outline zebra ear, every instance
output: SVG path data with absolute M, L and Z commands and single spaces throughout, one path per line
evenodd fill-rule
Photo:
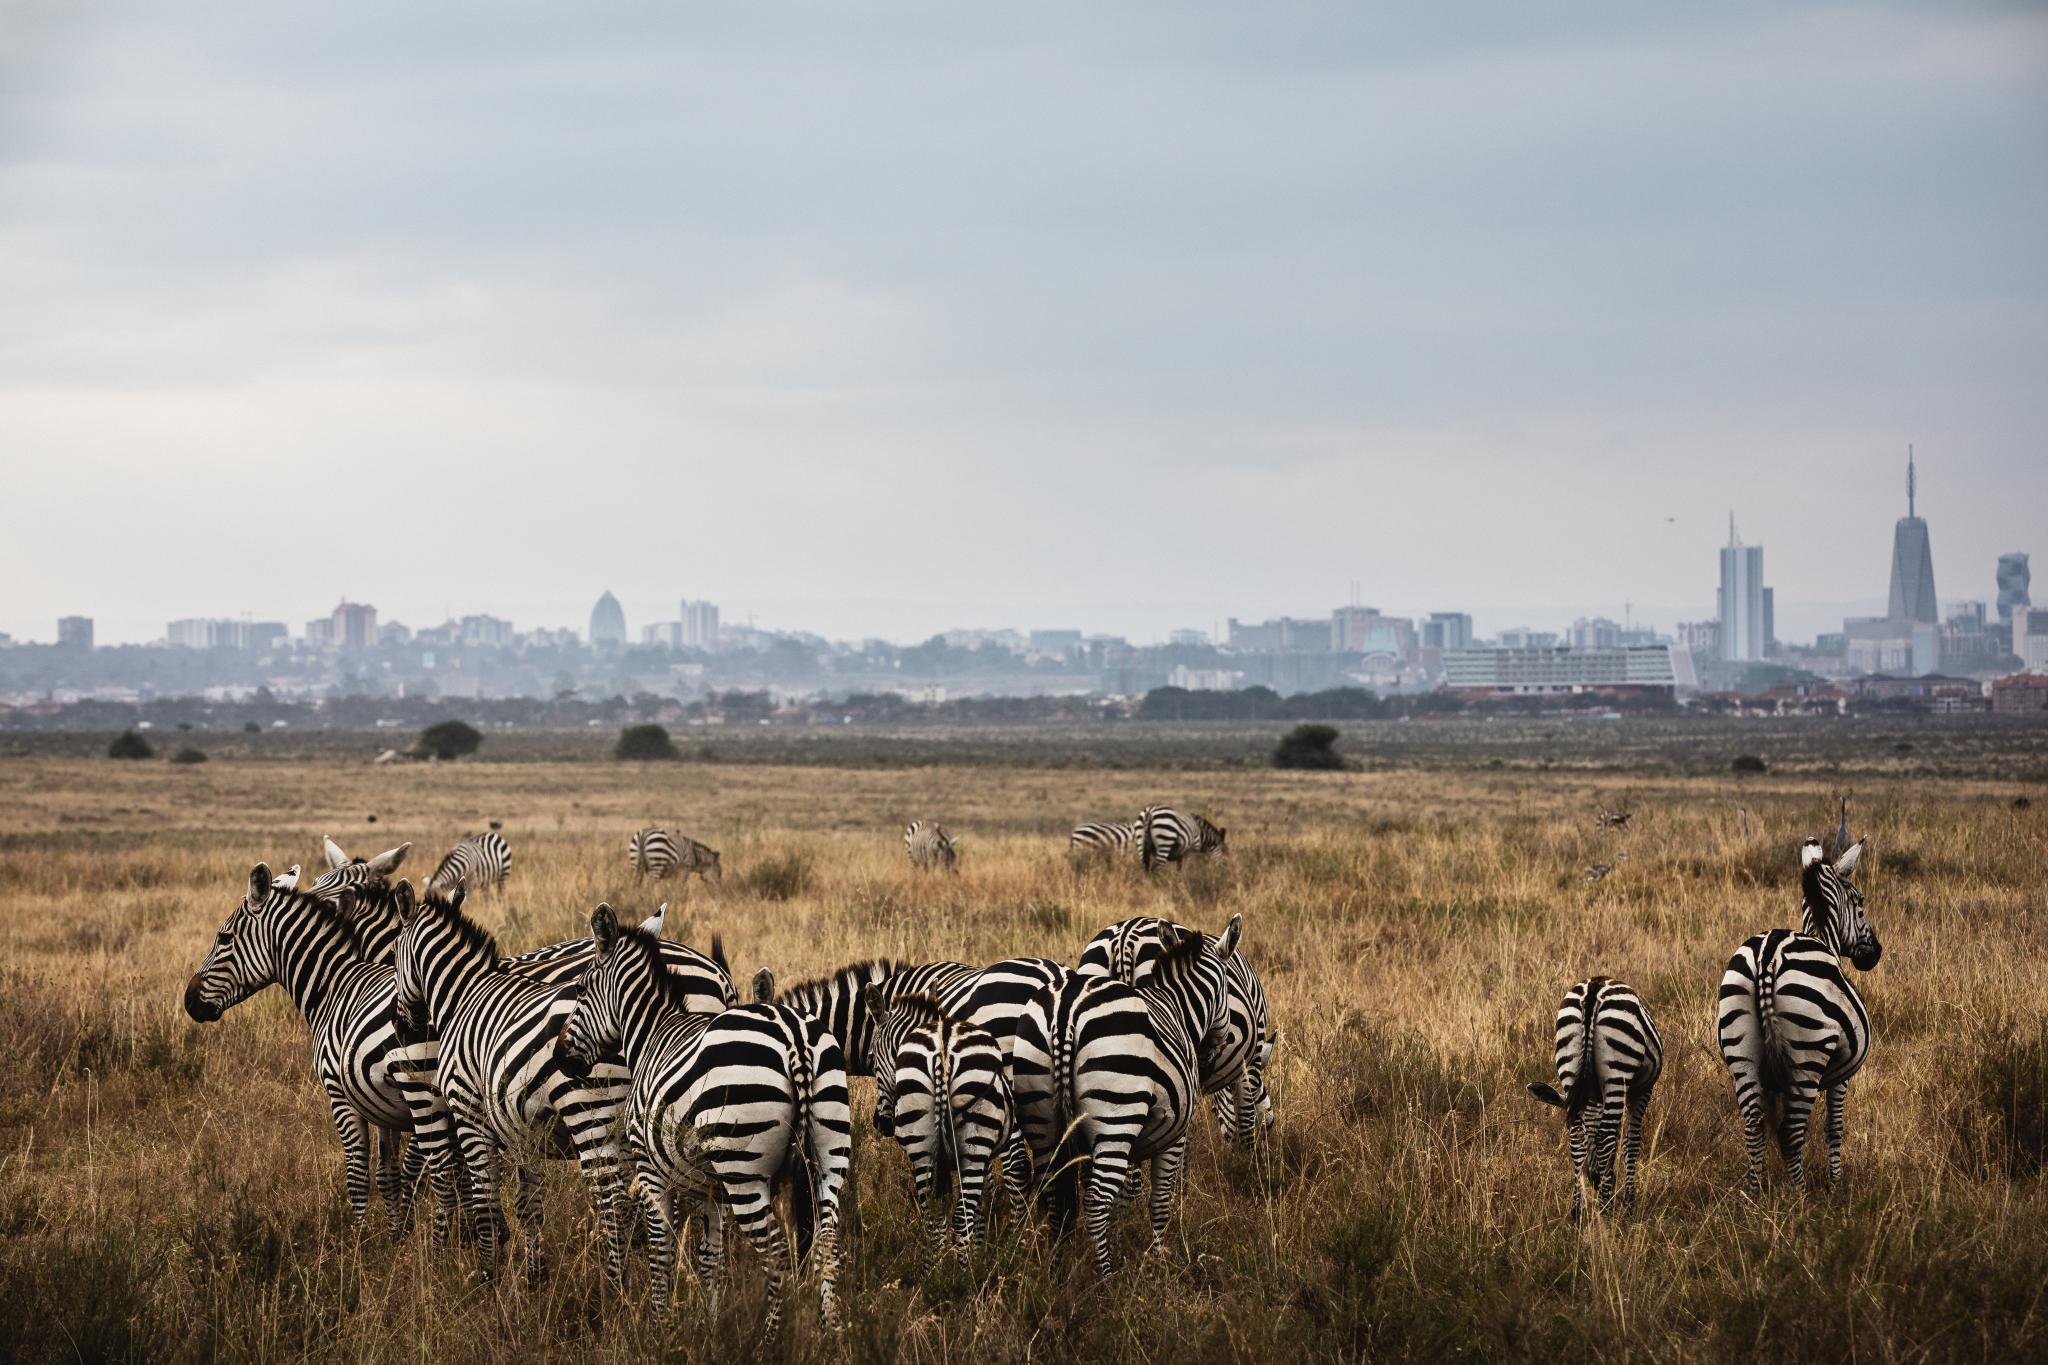
M 1816 838 L 1809 838 L 1803 842 L 1800 852 L 1800 865 L 1803 869 L 1823 860 L 1826 854 L 1822 842 Z
M 417 911 L 418 903 L 410 880 L 401 880 L 393 886 L 392 892 L 394 907 L 402 925 L 411 923 Z
M 408 841 L 369 860 L 367 866 L 372 874 L 379 877 L 386 877 L 397 868 L 409 852 L 412 844 Z
M 1838 856 L 1834 865 L 1837 871 L 1844 875 L 1850 875 L 1854 873 L 1868 844 L 1868 836 L 1858 841 Z
M 358 895 L 356 887 L 343 887 L 336 890 L 327 902 L 336 914 L 344 920 L 352 919 L 355 915 L 358 907 Z
M 271 871 L 265 863 L 259 862 L 251 869 L 247 891 L 248 900 L 253 905 L 259 905 L 268 899 L 273 883 Z
M 665 916 L 668 906 L 664 901 L 655 913 L 644 920 L 640 927 L 642 931 L 650 934 L 658 940 L 662 937 L 665 925 Z
M 295 890 L 302 871 L 300 865 L 294 864 L 284 873 L 273 878 L 272 887 L 287 890 Z
M 324 854 L 331 869 L 338 869 L 348 865 L 348 857 L 336 842 L 330 837 L 323 837 Z
M 862 1009 L 872 1015 L 882 1012 L 887 1006 L 887 1001 L 875 983 L 869 981 L 861 987 L 858 997 L 858 1002 Z
M 615 914 L 608 903 L 600 903 L 593 912 L 591 919 L 591 935 L 599 958 L 607 957 L 620 936 L 620 928 Z
M 758 970 L 753 979 L 754 1003 L 772 1003 L 775 992 L 774 974 L 770 968 L 764 966 Z
M 1236 952 L 1242 933 L 1242 914 L 1234 914 L 1224 932 L 1217 941 L 1217 955 L 1226 959 Z

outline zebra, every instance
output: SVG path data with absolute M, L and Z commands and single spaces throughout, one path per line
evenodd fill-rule
M 952 962 L 909 964 L 882 959 L 851 963 L 825 976 L 801 982 L 774 993 L 771 1000 L 805 1019 L 816 1020 L 839 1042 L 849 1076 L 874 1076 L 873 1047 L 878 1017 L 866 992 L 870 986 L 885 988 L 875 999 L 884 1004 L 894 994 L 937 994 L 976 974 L 975 968 Z
M 876 1072 L 889 1071 L 894 1105 L 885 1131 L 905 1149 L 933 1257 L 946 1253 L 956 1241 L 962 1249 L 978 1248 L 984 1239 L 983 1194 L 991 1166 L 1000 1153 L 1006 1188 L 1020 1217 L 1027 1206 L 1030 1164 L 1018 1125 L 1003 1049 L 987 1031 L 944 1014 L 930 996 L 911 992 L 884 998 L 872 984 L 863 989 L 867 1010 L 879 1020 L 874 1046 Z M 958 1182 L 949 1233 L 942 1203 L 953 1183 Z
M 921 871 L 940 869 L 956 873 L 958 863 L 957 840 L 936 822 L 917 820 L 908 825 L 904 838 L 905 848 L 912 867 Z
M 288 890 L 295 890 L 302 874 L 301 864 L 292 864 L 282 873 L 274 874 L 272 884 L 279 889 Z
M 229 1009 L 269 985 L 280 984 L 304 1016 L 312 1036 L 314 1071 L 329 1102 L 331 1118 L 343 1147 L 346 1189 L 352 1215 L 359 1223 L 367 1217 L 371 1183 L 370 1150 L 373 1139 L 377 1150 L 376 1182 L 392 1237 L 401 1236 L 410 1224 L 412 1193 L 432 1143 L 420 1129 L 410 1088 L 411 1055 L 394 1028 L 392 1006 L 395 972 L 391 962 L 366 954 L 351 918 L 356 890 L 346 887 L 330 899 L 283 884 L 260 861 L 251 870 L 244 899 L 225 919 L 209 952 L 188 982 L 183 1001 L 187 1015 L 199 1023 L 216 1022 Z M 445 1160 L 427 1163 L 438 1207 L 437 1230 L 443 1229 L 456 1197 Z M 411 886 L 402 882 L 388 894 L 409 906 Z M 401 1157 L 400 1146 L 409 1131 L 415 1138 Z
M 410 851 L 412 844 L 407 842 L 369 859 L 349 857 L 331 837 L 323 839 L 323 851 L 329 868 L 314 881 L 310 889 L 315 894 L 324 894 L 346 888 L 386 882 Z
M 1201 1040 L 1198 1048 L 1203 1092 L 1211 1095 L 1219 1133 L 1224 1139 L 1245 1147 L 1272 1131 L 1276 1121 L 1265 1077 L 1280 1035 L 1272 1025 L 1264 985 L 1241 949 L 1223 960 L 1227 990 L 1225 1027 Z M 1134 917 L 1104 928 L 1084 947 L 1076 969 L 1079 975 L 1112 978 L 1134 985 L 1164 953 L 1176 934 L 1191 930 L 1158 917 Z
M 594 1074 L 601 1055 L 622 1052 L 632 1077 L 627 1136 L 636 1164 L 636 1186 L 648 1213 L 653 1303 L 658 1312 L 668 1307 L 674 1264 L 676 1194 L 706 1199 L 706 1236 L 698 1252 L 716 1313 L 718 1261 L 722 1258 L 718 1204 L 729 1210 L 769 1267 L 767 1334 L 779 1327 L 786 1246 L 772 1200 L 781 1176 L 808 1165 L 816 1206 L 815 1250 L 821 1271 L 821 1312 L 829 1328 L 837 1322 L 838 1205 L 849 1167 L 851 1139 L 846 1075 L 839 1045 L 821 1026 L 779 1005 L 755 1002 L 709 1016 L 689 1013 L 668 987 L 654 940 L 644 932 L 622 929 L 608 906 L 600 905 L 590 921 L 595 957 L 565 1024 L 558 1057 L 573 1075 Z
M 1224 854 L 1227 831 L 1198 815 L 1183 815 L 1169 808 L 1156 806 L 1146 808 L 1138 817 L 1141 863 L 1148 874 L 1162 864 L 1181 861 L 1192 855 Z
M 1573 1170 L 1574 1196 L 1571 1213 L 1574 1222 L 1582 1216 L 1586 1186 L 1591 1185 L 1604 1206 L 1614 1195 L 1616 1146 L 1621 1143 L 1625 1161 L 1620 1200 L 1633 1204 L 1645 1113 L 1662 1066 L 1663 1044 L 1648 1010 L 1630 986 L 1596 975 L 1569 988 L 1556 1014 L 1555 1066 L 1559 1086 L 1533 1082 L 1527 1089 L 1535 1099 L 1564 1111 Z
M 1084 822 L 1071 830 L 1068 847 L 1069 855 L 1077 859 L 1096 857 L 1117 858 L 1130 855 L 1139 846 L 1138 822 Z
M 719 852 L 691 838 L 674 834 L 662 828 L 650 826 L 637 831 L 629 843 L 628 860 L 639 877 L 651 876 L 657 881 L 665 879 L 671 872 L 679 872 L 685 880 L 693 873 L 705 881 L 723 884 Z
M 577 988 L 523 978 L 506 969 L 493 936 L 461 911 L 467 890 L 459 882 L 450 895 L 433 886 L 410 907 L 396 950 L 393 1011 L 401 1029 L 417 1036 L 432 1028 L 439 1038 L 434 1053 L 433 1086 L 447 1110 L 468 1216 L 486 1275 L 494 1272 L 503 1233 L 503 1214 L 498 1202 L 499 1151 L 510 1149 L 520 1169 L 519 1212 L 529 1234 L 529 1278 L 538 1271 L 539 1185 L 529 1160 L 536 1153 L 575 1156 L 595 1192 L 605 1239 L 607 1279 L 616 1287 L 622 1283 L 624 1244 L 615 1122 L 630 1079 L 622 1066 L 606 1060 L 573 1076 L 560 1063 L 559 1034 L 577 999 Z
M 1753 1194 L 1762 1191 L 1767 1119 L 1775 1120 L 1776 1136 L 1792 1185 L 1803 1192 L 1806 1187 L 1803 1159 L 1807 1127 L 1816 1098 L 1825 1091 L 1829 1183 L 1839 1181 L 1846 1086 L 1868 1056 L 1872 1033 L 1864 1005 L 1842 969 L 1843 956 L 1862 973 L 1876 969 L 1882 954 L 1880 939 L 1865 917 L 1862 893 L 1850 879 L 1869 843 L 1861 839 L 1830 861 L 1819 839 L 1806 839 L 1801 850 L 1802 931 L 1773 929 L 1746 939 L 1728 963 L 1719 992 L 1718 1032 L 1721 1054 L 1731 1073 L 1744 1124 L 1748 1162 L 1747 1187 Z
M 502 836 L 493 830 L 469 834 L 442 859 L 427 882 L 425 890 L 447 892 L 461 885 L 480 891 L 501 889 L 511 867 L 512 855 L 509 846 Z
M 1042 989 L 1023 1009 L 1012 1051 L 1012 1082 L 1035 1169 L 1060 1172 L 1052 1191 L 1056 1214 L 1063 1222 L 1074 1204 L 1075 1163 L 1086 1158 L 1086 1188 L 1079 1201 L 1096 1269 L 1104 1277 L 1110 1272 L 1109 1222 L 1114 1203 L 1128 1186 L 1135 1162 L 1150 1160 L 1150 1215 L 1153 1251 L 1162 1250 L 1199 1094 L 1198 1042 L 1223 1025 L 1227 988 L 1221 963 L 1237 950 L 1242 921 L 1237 917 L 1214 943 L 1198 931 L 1180 931 L 1141 985 L 1071 973 L 1057 985 Z

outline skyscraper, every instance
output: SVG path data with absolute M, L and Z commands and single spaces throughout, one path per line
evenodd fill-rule
M 1720 551 L 1720 587 L 1718 596 L 1721 658 L 1726 662 L 1760 662 L 1766 657 L 1767 625 L 1763 578 L 1763 547 L 1745 545 L 1740 541 L 1731 511 L 1729 545 Z
M 622 607 L 612 593 L 607 589 L 595 605 L 590 618 L 589 639 L 592 646 L 622 646 L 627 639 L 626 622 Z
M 2025 553 L 2016 552 L 2000 555 L 1996 572 L 1996 581 L 1998 589 L 1997 606 L 1999 620 L 2011 627 L 2014 609 L 2030 606 L 2030 577 L 2029 556 Z
M 1939 617 L 1927 524 L 1915 514 L 1916 476 L 1910 445 L 1907 485 L 1909 504 L 1908 515 L 1896 523 L 1892 564 L 1888 616 L 1890 620 L 1938 624 Z
M 94 623 L 92 618 L 80 616 L 69 616 L 58 619 L 58 644 L 91 649 L 94 645 Z

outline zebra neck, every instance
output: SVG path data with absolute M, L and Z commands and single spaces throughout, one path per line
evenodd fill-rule
M 337 972 L 355 957 L 352 946 L 334 927 L 314 922 L 306 925 L 303 932 L 281 936 L 276 949 L 279 961 L 278 979 L 303 1016 L 311 1022 L 328 999 Z

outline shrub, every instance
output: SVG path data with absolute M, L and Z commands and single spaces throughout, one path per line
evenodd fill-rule
M 1745 754 L 1736 757 L 1731 764 L 1732 771 L 1739 773 L 1762 773 L 1768 770 L 1765 762 L 1760 756 Z
M 202 751 L 193 747 L 184 747 L 177 751 L 170 760 L 173 764 L 195 764 L 207 762 L 207 755 Z
M 1272 766 L 1284 769 L 1334 770 L 1345 768 L 1345 761 L 1333 748 L 1341 733 L 1335 727 L 1316 723 L 1305 723 L 1296 726 L 1282 739 L 1272 755 Z
M 416 748 L 438 759 L 449 760 L 467 756 L 474 753 L 481 744 L 483 736 L 473 727 L 457 719 L 450 719 L 433 724 L 421 732 Z
M 108 757 L 118 759 L 148 759 L 155 756 L 155 748 L 135 730 L 127 730 L 110 743 Z
M 260 725 L 253 720 L 245 722 L 242 728 L 244 733 L 253 734 L 260 733 L 261 729 Z
M 673 760 L 681 757 L 667 730 L 659 724 L 639 724 L 623 727 L 613 752 L 615 759 L 632 761 L 651 760 Z
M 768 900 L 780 901 L 792 899 L 809 888 L 812 880 L 812 866 L 808 856 L 800 852 L 789 852 L 754 864 L 737 882 L 742 892 Z

